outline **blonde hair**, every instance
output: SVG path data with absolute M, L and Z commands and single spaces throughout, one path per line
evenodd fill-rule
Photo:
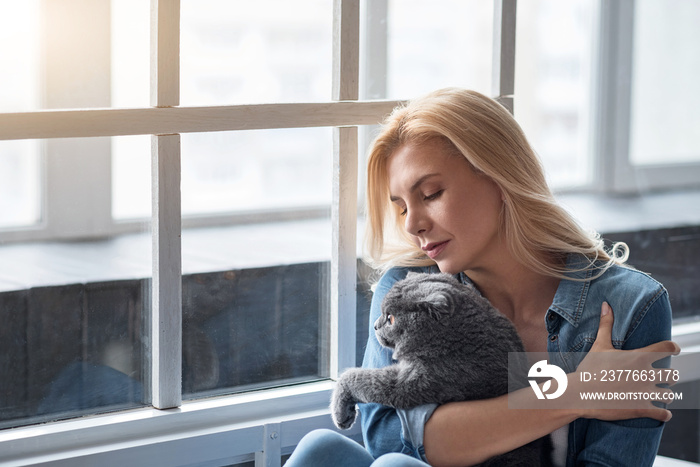
M 436 91 L 397 108 L 385 119 L 381 131 L 373 143 L 368 157 L 366 211 L 368 222 L 365 241 L 367 262 L 382 271 L 394 266 L 423 266 L 435 264 L 417 247 L 403 227 L 403 220 L 396 205 L 390 202 L 388 185 L 387 160 L 398 148 L 408 143 L 421 144 L 434 139 L 442 140 L 457 153 L 466 158 L 476 172 L 491 179 L 501 190 L 504 200 L 501 223 L 508 247 L 514 256 L 533 271 L 553 277 L 566 278 L 565 257 L 571 253 L 578 253 L 589 259 L 583 269 L 596 268 L 600 275 L 613 264 L 623 264 L 628 258 L 628 249 L 624 243 L 615 244 L 610 252 L 606 251 L 603 241 L 597 233 L 584 231 L 569 214 L 557 203 L 548 186 L 539 160 L 518 124 L 507 110 L 495 101 L 473 91 L 453 88 Z

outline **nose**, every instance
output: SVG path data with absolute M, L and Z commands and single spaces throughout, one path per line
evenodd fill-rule
M 405 218 L 405 229 L 410 235 L 417 236 L 423 234 L 429 230 L 430 224 L 430 220 L 422 208 L 418 207 L 407 211 Z
M 380 322 L 382 318 L 381 316 L 375 321 L 374 325 L 374 329 L 375 331 L 379 329 L 380 326 Z

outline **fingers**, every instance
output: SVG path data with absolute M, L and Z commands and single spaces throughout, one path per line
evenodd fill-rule
M 666 409 L 658 408 L 650 409 L 639 415 L 639 417 L 646 417 L 651 418 L 657 420 L 661 422 L 668 422 L 672 418 L 672 414 L 670 410 Z
M 663 422 L 668 422 L 672 417 L 672 412 L 666 408 L 652 407 L 646 408 L 637 408 L 633 409 L 625 408 L 603 408 L 589 411 L 582 416 L 585 418 L 592 418 L 611 421 L 638 418 L 651 418 Z
M 606 301 L 602 303 L 600 321 L 596 339 L 594 346 L 601 350 L 601 348 L 608 349 L 606 348 L 612 349 L 612 331 L 614 319 L 613 313 L 611 307 Z
M 681 350 L 680 346 L 676 343 L 669 340 L 658 342 L 636 350 L 639 351 L 648 352 L 663 353 L 667 355 L 667 356 L 678 355 Z

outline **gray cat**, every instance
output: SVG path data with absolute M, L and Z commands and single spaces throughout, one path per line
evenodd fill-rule
M 508 352 L 518 352 L 523 359 L 524 347 L 512 323 L 496 309 L 470 285 L 462 284 L 451 275 L 409 273 L 405 279 L 397 282 L 388 292 L 382 304 L 382 313 L 374 325 L 379 344 L 394 350 L 393 358 L 397 363 L 378 369 L 353 368 L 344 372 L 339 379 L 332 396 L 331 409 L 334 423 L 341 429 L 351 428 L 356 416 L 355 403 L 377 403 L 396 408 L 405 409 L 429 403 L 440 404 L 455 401 L 484 399 L 499 396 L 508 392 Z M 481 465 L 498 466 L 534 466 L 549 465 L 549 450 L 551 446 L 547 437 L 490 460 Z M 527 387 L 527 363 L 523 362 L 516 367 L 523 369 L 510 377 L 517 379 L 516 387 Z

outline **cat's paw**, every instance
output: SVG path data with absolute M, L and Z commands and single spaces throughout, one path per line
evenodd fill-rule
M 356 417 L 356 409 L 355 404 L 344 404 L 338 406 L 333 409 L 332 414 L 333 422 L 338 428 L 343 430 L 351 428 L 355 421 Z
M 357 412 L 355 403 L 343 390 L 342 392 L 337 385 L 335 390 L 334 390 L 331 402 L 331 414 L 334 424 L 341 429 L 349 429 L 354 423 Z

